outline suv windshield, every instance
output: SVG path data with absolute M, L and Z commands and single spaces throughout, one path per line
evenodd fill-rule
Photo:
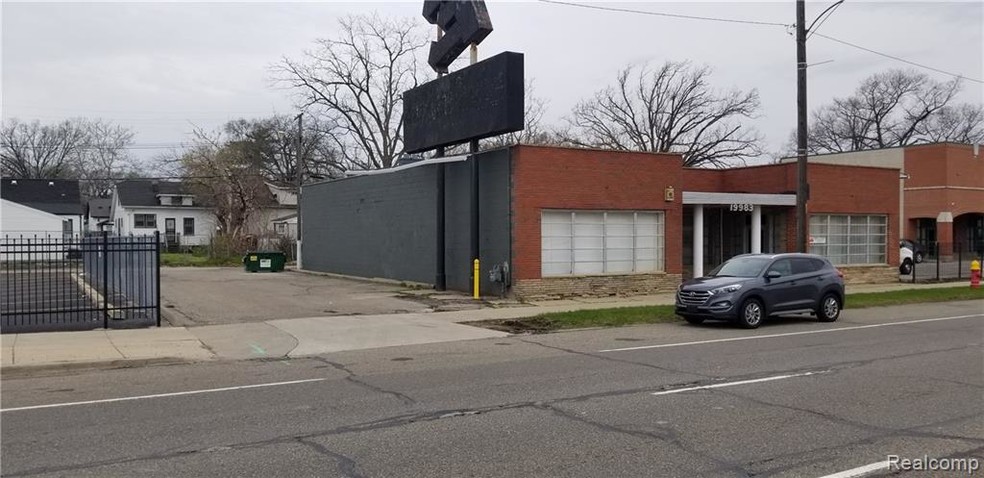
M 755 277 L 759 275 L 763 269 L 771 260 L 771 258 L 765 257 L 744 257 L 740 258 L 733 258 L 720 265 L 710 272 L 707 276 L 712 277 Z

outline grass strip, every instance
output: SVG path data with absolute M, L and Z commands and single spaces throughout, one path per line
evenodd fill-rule
M 227 266 L 242 266 L 242 261 L 241 257 L 214 258 L 209 256 L 183 253 L 161 253 L 161 265 L 165 267 L 204 267 Z
M 682 321 L 675 313 L 675 307 L 670 305 L 624 307 L 549 313 L 526 318 L 508 319 L 496 319 L 467 323 L 476 326 L 513 333 L 545 333 L 559 330 L 602 327 L 619 327 L 629 325 L 662 323 Z M 851 309 L 910 304 L 984 299 L 984 288 L 972 289 L 966 286 L 947 288 L 913 289 L 885 292 L 847 294 L 846 308 Z

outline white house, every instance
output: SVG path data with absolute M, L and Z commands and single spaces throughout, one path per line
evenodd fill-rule
M 176 244 L 184 246 L 208 245 L 216 232 L 216 221 L 211 209 L 199 203 L 194 194 L 181 182 L 172 181 L 126 180 L 115 185 L 112 200 L 110 215 L 113 225 L 113 230 L 120 235 L 147 235 L 159 230 L 164 244 Z
M 1 222 L 3 232 L 9 234 L 16 233 L 20 234 L 51 233 L 52 223 L 51 215 L 59 217 L 58 226 L 55 230 L 59 236 L 81 234 L 84 227 L 84 216 L 78 180 L 3 178 L 0 187 L 0 196 L 5 202 L 4 212 L 10 211 L 12 222 L 8 223 L 6 216 Z M 29 208 L 26 210 L 6 205 L 8 202 Z M 41 215 L 28 210 L 44 212 L 48 215 Z
M 43 238 L 62 238 L 67 226 L 67 220 L 60 216 L 4 199 L 0 199 L 0 238 L 7 237 L 15 238 L 19 237 L 28 238 L 36 237 Z
M 128 180 L 115 185 L 111 206 L 110 217 L 115 233 L 122 235 L 135 235 L 152 234 L 159 231 L 165 244 L 176 244 L 182 246 L 208 245 L 217 231 L 217 221 L 211 209 L 200 201 L 185 183 L 174 181 Z M 267 184 L 271 195 L 269 205 L 254 214 L 247 231 L 250 235 L 265 236 L 278 234 L 274 220 L 296 213 L 296 194 L 289 188 Z

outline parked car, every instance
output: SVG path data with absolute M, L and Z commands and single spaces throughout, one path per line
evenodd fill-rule
M 913 253 L 912 249 L 905 247 L 900 247 L 900 260 L 899 273 L 902 275 L 908 275 L 912 274 L 914 265 L 914 260 Z
M 907 239 L 903 239 L 899 241 L 900 243 L 900 249 L 909 249 L 913 258 L 916 263 L 922 263 L 926 254 L 926 248 L 919 243 L 912 240 Z
M 813 254 L 788 253 L 784 254 L 748 254 L 736 256 L 717 267 L 705 276 L 692 279 L 681 284 L 676 295 L 676 313 L 692 324 L 699 324 L 708 319 L 733 321 L 746 328 L 757 328 L 766 317 L 780 313 L 809 312 L 817 316 L 820 321 L 829 322 L 837 320 L 845 299 L 843 276 L 827 259 Z

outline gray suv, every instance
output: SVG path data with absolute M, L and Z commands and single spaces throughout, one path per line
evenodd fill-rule
M 699 324 L 708 319 L 734 321 L 745 328 L 757 328 L 767 316 L 782 313 L 809 312 L 816 315 L 820 321 L 831 322 L 836 320 L 844 303 L 844 288 L 843 275 L 826 258 L 810 254 L 789 253 L 785 254 L 746 254 L 733 257 L 703 277 L 695 278 L 681 284 L 676 295 L 676 313 L 692 324 Z

